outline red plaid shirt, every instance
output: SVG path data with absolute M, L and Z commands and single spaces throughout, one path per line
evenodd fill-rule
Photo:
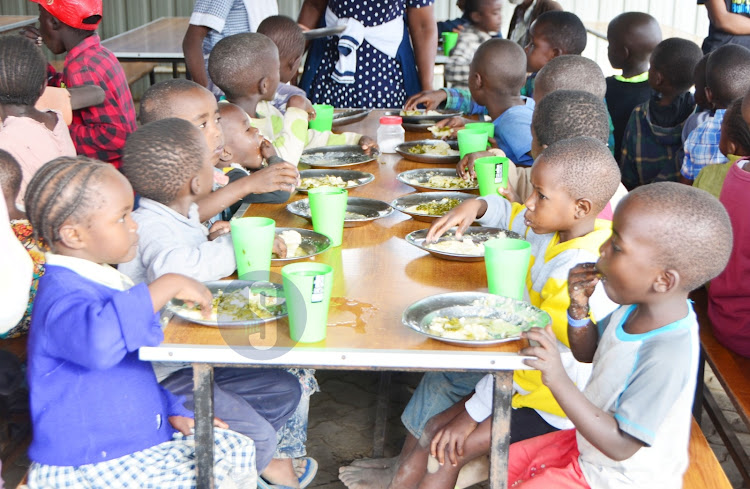
M 69 51 L 65 59 L 64 70 L 62 74 L 55 72 L 54 68 L 48 67 L 50 85 L 71 87 L 85 85 L 98 85 L 105 91 L 105 99 L 102 104 L 74 111 L 73 120 L 69 127 L 70 133 L 78 154 L 112 163 L 116 168 L 120 167 L 123 149 L 127 135 L 136 130 L 136 116 L 132 96 L 122 68 L 115 56 L 100 44 L 100 37 L 94 33 Z

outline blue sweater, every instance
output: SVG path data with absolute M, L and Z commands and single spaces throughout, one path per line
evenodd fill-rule
M 151 364 L 138 360 L 138 347 L 161 344 L 163 336 L 146 284 L 141 284 L 125 291 L 115 290 L 81 276 L 68 268 L 48 265 L 45 274 L 40 280 L 33 311 L 28 344 L 28 378 L 33 428 L 33 440 L 29 449 L 29 457 L 36 462 L 49 465 L 74 466 L 102 462 L 142 450 L 170 440 L 175 431 L 166 419 L 172 415 L 192 416 L 191 412 L 182 406 L 182 399 L 172 395 L 157 383 Z

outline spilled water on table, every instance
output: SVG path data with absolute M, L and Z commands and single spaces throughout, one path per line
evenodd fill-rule
M 356 333 L 363 334 L 366 332 L 366 327 L 367 323 L 374 315 L 378 310 L 378 308 L 368 303 L 361 302 L 343 297 L 332 297 L 330 301 L 330 307 L 329 311 L 336 310 L 335 315 L 329 317 L 328 327 L 353 327 Z

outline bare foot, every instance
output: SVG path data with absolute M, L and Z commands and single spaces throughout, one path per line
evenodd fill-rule
M 391 468 L 396 465 L 399 457 L 397 456 L 390 458 L 368 458 L 358 459 L 351 462 L 351 466 L 371 468 L 377 468 L 384 469 Z
M 375 468 L 356 466 L 347 466 L 339 468 L 339 479 L 350 489 L 387 489 L 391 482 L 393 477 L 395 465 L 391 468 L 384 469 L 382 468 Z
M 488 479 L 489 475 L 489 458 L 486 456 L 480 456 L 467 463 L 461 470 L 456 483 L 456 487 L 461 489 L 475 485 Z

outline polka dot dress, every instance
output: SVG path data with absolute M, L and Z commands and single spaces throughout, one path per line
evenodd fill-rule
M 339 107 L 390 108 L 403 106 L 406 97 L 401 64 L 397 59 L 390 58 L 364 41 L 357 51 L 357 68 L 354 84 L 341 84 L 331 79 L 339 55 L 337 47 L 338 37 L 327 38 L 323 59 L 311 87 L 313 103 L 324 103 Z M 404 15 L 406 7 L 419 7 L 431 5 L 435 0 L 329 0 L 328 6 L 339 17 L 349 17 L 357 19 L 366 27 L 379 25 Z

